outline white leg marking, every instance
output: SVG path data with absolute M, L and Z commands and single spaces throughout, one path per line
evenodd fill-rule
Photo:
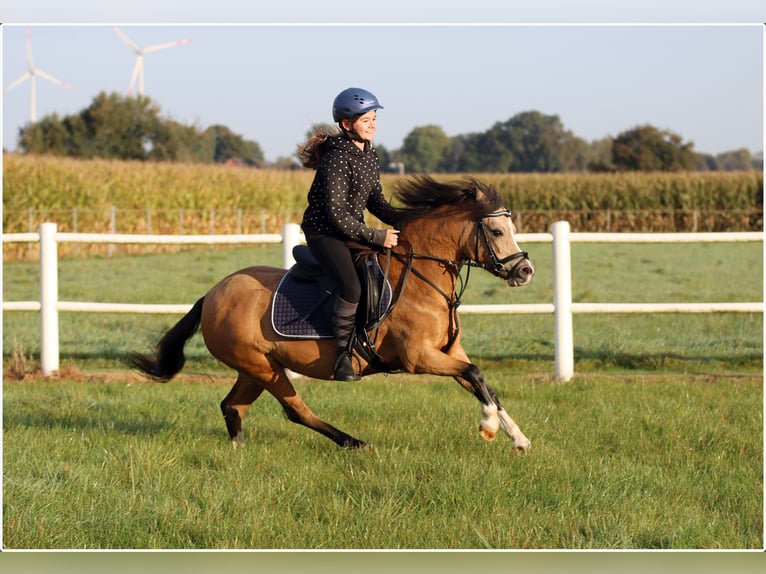
M 245 445 L 244 434 L 242 430 L 240 430 L 237 434 L 232 440 L 232 445 L 234 449 L 240 448 L 244 448 Z
M 494 439 L 500 426 L 500 422 L 498 418 L 498 406 L 493 403 L 489 405 L 481 405 L 482 415 L 479 430 L 482 437 L 486 440 L 490 441 Z
M 504 432 L 512 439 L 514 449 L 519 451 L 526 452 L 531 448 L 531 443 L 513 420 L 504 409 L 500 409 L 498 413 L 499 420 Z

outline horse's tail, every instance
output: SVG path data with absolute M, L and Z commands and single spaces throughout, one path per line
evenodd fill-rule
M 200 325 L 204 296 L 193 305 L 192 309 L 169 330 L 165 334 L 156 345 L 156 352 L 154 358 L 135 353 L 129 355 L 128 361 L 131 366 L 158 382 L 166 382 L 173 378 L 183 367 L 185 362 L 184 347 L 187 342 L 197 331 Z

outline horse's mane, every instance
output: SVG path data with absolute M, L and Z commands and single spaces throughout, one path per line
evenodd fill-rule
M 475 220 L 480 219 L 495 211 L 501 207 L 502 199 L 494 188 L 469 177 L 458 181 L 448 182 L 440 182 L 427 175 L 414 175 L 398 182 L 395 187 L 394 195 L 398 204 L 397 209 L 399 216 L 400 224 L 404 224 L 420 217 L 433 214 L 437 208 L 448 207 L 447 213 L 465 213 Z

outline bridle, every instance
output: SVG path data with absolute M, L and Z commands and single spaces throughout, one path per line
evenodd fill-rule
M 400 254 L 388 249 L 386 253 L 386 272 L 388 268 L 388 261 L 391 256 L 404 265 L 405 269 L 404 277 L 399 292 L 400 297 L 410 273 L 414 274 L 433 288 L 445 298 L 451 307 L 457 307 L 460 303 L 460 299 L 467 286 L 471 266 L 484 269 L 499 277 L 507 280 L 513 275 L 519 265 L 528 258 L 528 252 L 521 251 L 499 259 L 488 237 L 486 227 L 483 221 L 479 219 L 477 228 L 476 243 L 476 254 L 475 259 L 467 259 L 458 261 L 447 258 L 441 258 L 429 255 L 414 253 L 411 246 L 407 247 L 406 255 Z M 423 274 L 413 267 L 413 262 L 418 259 L 435 261 L 441 263 L 446 267 L 454 268 L 456 276 L 461 284 L 459 289 L 454 288 L 452 296 L 448 295 Z M 490 256 L 492 263 L 480 263 L 479 258 L 479 249 L 481 237 Z M 508 209 L 494 212 L 484 216 L 485 218 L 506 216 L 513 217 Z M 506 263 L 518 259 L 514 266 L 508 271 L 505 267 Z M 465 280 L 460 273 L 464 267 L 468 268 Z
M 471 267 L 482 268 L 503 279 L 509 279 L 524 260 L 528 259 L 528 252 L 522 251 L 499 259 L 490 241 L 483 221 L 479 219 L 476 240 L 476 254 L 475 259 L 456 260 L 415 253 L 409 244 L 404 254 L 396 252 L 390 248 L 386 249 L 384 272 L 384 281 L 387 279 L 391 257 L 395 259 L 404 267 L 396 294 L 392 298 L 392 302 L 385 314 L 378 322 L 378 328 L 383 319 L 389 315 L 401 298 L 410 275 L 413 274 L 431 287 L 446 300 L 450 311 L 450 321 L 453 327 L 447 343 L 442 350 L 446 353 L 457 339 L 459 332 L 459 323 L 457 315 L 462 296 L 468 284 Z M 438 262 L 445 266 L 454 269 L 455 279 L 451 295 L 445 292 L 429 278 L 413 266 L 415 260 L 429 260 Z M 377 328 L 372 341 L 368 338 L 365 344 L 364 355 L 367 360 L 375 362 L 379 366 L 385 366 L 375 350 L 375 344 L 378 332 Z M 479 256 L 480 237 L 482 238 L 492 261 L 491 264 L 478 262 Z M 502 210 L 483 216 L 490 217 L 512 216 L 510 210 Z M 520 260 L 509 270 L 505 269 L 505 264 L 516 259 Z M 467 269 L 465 277 L 461 274 L 464 267 Z
M 486 247 L 492 261 L 492 265 L 488 264 L 482 264 L 477 261 L 468 263 L 469 265 L 482 268 L 504 279 L 511 278 L 519 265 L 526 259 L 528 259 L 528 252 L 521 251 L 500 259 L 498 258 L 496 253 L 489 240 L 484 222 L 481 219 L 478 223 L 478 231 L 476 241 L 476 259 L 478 260 L 479 254 L 479 237 L 483 238 Z M 490 218 L 505 216 L 511 218 L 513 214 L 508 210 L 503 210 L 488 214 L 486 217 Z M 509 270 L 506 269 L 505 264 L 516 259 L 520 260 Z

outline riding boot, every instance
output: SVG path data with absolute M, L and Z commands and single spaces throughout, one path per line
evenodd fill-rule
M 335 380 L 350 382 L 359 380 L 360 378 L 354 371 L 351 360 L 351 351 L 353 343 L 357 304 L 349 302 L 338 296 L 334 307 L 332 316 L 334 333 L 336 341 L 337 358 L 334 370 L 334 376 Z

